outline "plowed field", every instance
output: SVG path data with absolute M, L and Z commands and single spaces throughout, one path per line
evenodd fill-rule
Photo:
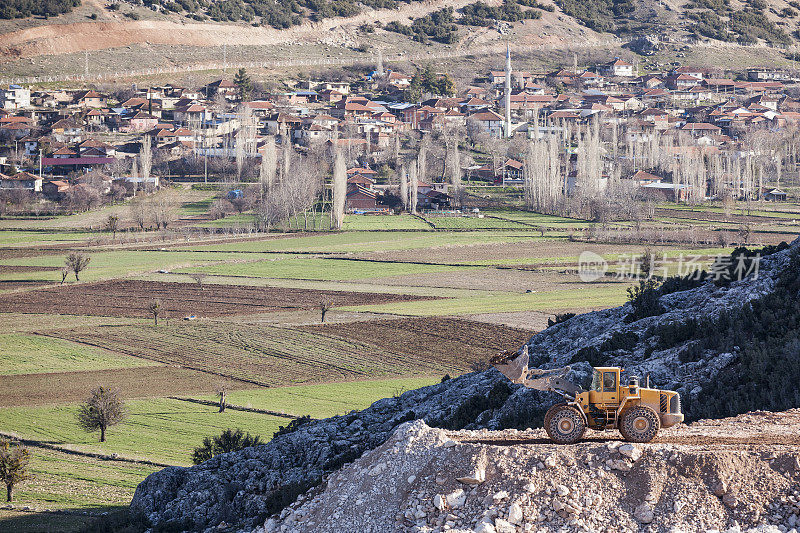
M 381 345 L 388 350 L 420 355 L 449 364 L 459 365 L 468 365 L 476 361 L 485 361 L 496 352 L 505 349 L 517 349 L 530 339 L 532 331 L 474 321 L 443 317 L 429 317 L 392 320 L 377 320 L 325 325 L 304 326 L 302 329 L 320 334 L 333 336 L 349 340 Z
M 161 302 L 163 311 L 170 317 L 181 317 L 191 314 L 207 317 L 260 313 L 289 309 L 311 309 L 317 307 L 322 300 L 330 301 L 333 306 L 362 305 L 430 299 L 430 297 L 376 293 L 333 291 L 302 289 L 205 284 L 202 288 L 193 283 L 177 283 L 130 280 L 59 286 L 9 295 L 0 295 L 0 311 L 9 312 L 138 317 L 151 317 L 148 307 L 152 300 L 157 299 Z

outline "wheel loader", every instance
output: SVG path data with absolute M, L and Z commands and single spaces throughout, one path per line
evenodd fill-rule
M 684 421 L 684 416 L 681 411 L 680 397 L 677 392 L 649 388 L 649 380 L 642 388 L 637 377 L 630 376 L 626 385 L 621 384 L 620 378 L 624 369 L 617 367 L 594 367 L 592 384 L 588 392 L 565 378 L 571 367 L 546 370 L 528 368 L 529 356 L 526 346 L 520 355 L 504 352 L 491 359 L 492 364 L 512 382 L 532 389 L 555 392 L 563 397 L 565 401 L 553 405 L 547 412 L 544 419 L 544 428 L 551 439 L 558 444 L 571 444 L 581 440 L 587 428 L 600 431 L 618 429 L 626 441 L 645 443 L 653 440 L 661 428 L 669 428 Z

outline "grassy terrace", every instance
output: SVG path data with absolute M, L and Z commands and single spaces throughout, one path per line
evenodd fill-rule
M 99 370 L 151 366 L 158 363 L 130 357 L 65 340 L 48 337 L 15 333 L 0 334 L 0 345 L 3 349 L 0 353 L 0 375 L 9 375 L 56 372 Z

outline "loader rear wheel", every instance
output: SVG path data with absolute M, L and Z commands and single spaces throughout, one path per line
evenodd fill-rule
M 576 408 L 564 404 L 560 404 L 552 407 L 546 416 L 548 422 L 545 427 L 548 436 L 557 444 L 572 444 L 581 439 L 585 432 L 586 426 L 582 417 Z
M 648 407 L 639 405 L 623 413 L 619 429 L 625 440 L 632 442 L 645 443 L 652 441 L 657 434 L 660 428 L 660 420 L 656 412 L 652 409 Z

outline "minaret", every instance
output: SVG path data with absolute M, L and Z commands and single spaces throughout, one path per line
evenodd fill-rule
M 511 79 L 512 71 L 509 44 L 507 42 L 506 66 L 505 71 L 505 137 L 510 138 L 511 136 L 511 111 L 510 107 L 511 101 Z

